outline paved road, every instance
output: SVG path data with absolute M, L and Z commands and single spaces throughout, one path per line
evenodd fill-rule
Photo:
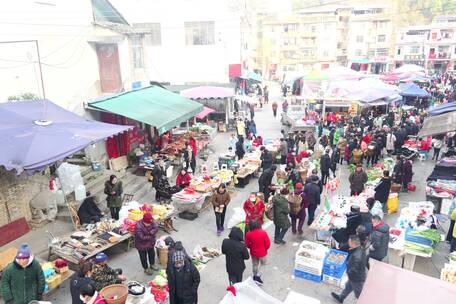
M 262 270 L 262 277 L 265 283 L 263 289 L 268 293 L 279 299 L 284 300 L 290 289 L 318 299 L 323 303 L 332 303 L 329 293 L 337 289 L 322 283 L 315 283 L 300 279 L 295 279 L 292 275 L 296 245 L 303 239 L 313 240 L 313 234 L 306 226 L 304 235 L 300 237 L 294 236 L 289 232 L 285 238 L 287 245 L 277 245 L 273 244 L 268 257 L 269 262 Z M 228 231 L 221 237 L 216 236 L 215 216 L 212 210 L 206 210 L 194 221 L 177 220 L 175 226 L 179 231 L 172 234 L 173 238 L 181 241 L 190 253 L 196 245 L 220 248 L 222 240 L 228 235 Z M 216 304 L 224 296 L 228 281 L 225 269 L 225 257 L 219 257 L 209 262 L 206 268 L 201 271 L 201 284 L 199 288 L 199 304 Z M 122 267 L 129 279 L 143 282 L 149 280 L 144 274 L 140 265 L 138 253 L 134 249 L 127 253 L 119 249 L 110 251 L 110 263 L 114 267 Z M 255 117 L 258 133 L 265 138 L 278 138 L 280 134 L 280 117 L 274 118 L 270 104 L 256 112 Z M 432 169 L 432 165 L 429 161 L 422 163 L 416 162 L 414 168 L 417 191 L 409 194 L 401 194 L 399 205 L 403 206 L 409 201 L 418 201 L 424 199 L 424 180 Z M 417 259 L 415 270 L 438 278 L 448 247 L 445 243 L 439 246 L 440 251 L 431 260 Z M 257 180 L 255 178 L 245 189 L 236 189 L 236 195 L 228 209 L 226 219 L 231 218 L 233 207 L 241 207 L 249 192 L 258 190 Z M 219 134 L 211 145 L 211 149 L 219 153 L 226 150 L 229 134 Z M 54 303 L 69 303 L 69 290 L 67 286 L 57 291 L 50 300 Z M 349 194 L 347 169 L 344 165 L 341 174 L 342 183 L 339 194 Z M 278 87 L 271 87 L 271 101 L 275 98 L 280 100 Z M 248 260 L 244 277 L 251 276 L 251 264 Z M 397 215 L 392 215 L 386 220 L 393 225 Z M 273 227 L 272 225 L 266 228 L 272 240 L 273 237 Z M 216 159 L 217 153 L 211 156 L 212 161 Z M 352 303 L 354 298 L 349 298 L 348 303 Z M 150 200 L 154 196 L 150 195 Z

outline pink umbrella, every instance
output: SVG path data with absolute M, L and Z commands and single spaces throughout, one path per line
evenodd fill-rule
M 208 107 L 206 107 L 204 105 L 203 111 L 202 111 L 194 117 L 196 117 L 198 119 L 202 119 L 211 113 L 215 112 L 216 111 Z
M 225 98 L 232 97 L 236 94 L 234 94 L 234 90 L 230 88 L 210 86 L 198 86 L 200 87 L 196 87 L 184 90 L 180 92 L 180 95 L 193 99 L 202 99 L 221 98 Z

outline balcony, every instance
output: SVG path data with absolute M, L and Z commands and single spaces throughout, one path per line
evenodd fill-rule
M 423 54 L 408 54 L 403 56 L 404 58 L 404 60 L 423 60 L 425 59 L 425 55 Z

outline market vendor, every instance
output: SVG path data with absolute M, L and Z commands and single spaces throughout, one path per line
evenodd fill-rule
M 252 192 L 249 197 L 244 203 L 243 208 L 245 212 L 246 216 L 245 223 L 245 231 L 246 233 L 249 229 L 249 224 L 254 221 L 258 223 L 260 226 L 263 224 L 263 220 L 265 209 L 265 205 L 262 199 Z
M 115 175 L 111 175 L 109 181 L 106 181 L 105 186 L 104 192 L 107 196 L 106 201 L 107 199 L 107 205 L 110 209 L 112 219 L 119 220 L 119 213 L 122 206 L 122 197 L 123 191 L 122 182 L 118 180 L 118 179 Z
M 97 197 L 93 196 L 90 195 L 90 192 L 86 193 L 87 196 L 83 201 L 77 212 L 79 219 L 80 225 L 85 224 L 96 223 L 100 221 L 103 216 L 103 214 L 100 210 L 97 205 L 97 201 L 98 201 Z
M 346 228 L 340 229 L 333 233 L 333 237 L 339 244 L 339 249 L 344 251 L 348 250 L 347 245 L 349 237 L 356 234 L 356 230 L 362 223 L 362 217 L 360 213 L 360 209 L 359 206 L 352 205 L 350 211 L 347 215 L 347 223 Z
M 95 264 L 94 271 L 91 277 L 94 285 L 97 291 L 99 291 L 105 287 L 111 285 L 116 284 L 120 284 L 126 280 L 126 277 L 122 273 L 122 269 L 113 269 L 107 265 L 108 256 L 104 253 L 98 253 L 95 258 Z
M 263 138 L 261 136 L 257 136 L 254 140 L 252 144 L 252 146 L 256 148 L 262 146 L 263 144 Z
M 158 201 L 160 200 L 160 194 L 158 190 L 158 188 L 160 181 L 163 177 L 166 178 L 166 171 L 165 167 L 164 162 L 163 160 L 156 160 L 155 165 L 152 171 L 153 180 L 152 181 L 152 186 L 155 188 L 156 192 L 155 196 L 155 200 Z
M 270 188 L 277 167 L 276 165 L 272 165 L 269 169 L 264 170 L 262 174 L 260 176 L 258 181 L 259 185 L 259 192 L 263 193 L 265 201 L 267 202 L 270 194 L 271 189 Z
M 189 174 L 185 168 L 182 168 L 179 174 L 177 175 L 176 180 L 176 186 L 181 190 L 189 186 L 190 184 L 191 179 L 191 175 Z
M 185 169 L 188 171 L 190 167 L 193 173 L 197 172 L 196 171 L 196 155 L 191 145 L 187 145 L 185 149 L 183 157 L 184 157 L 185 163 Z

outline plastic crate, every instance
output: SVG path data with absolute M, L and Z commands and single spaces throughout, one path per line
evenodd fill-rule
M 295 269 L 301 271 L 312 274 L 318 275 L 322 275 L 323 268 L 323 264 L 322 263 L 318 266 L 317 267 L 313 267 L 295 262 Z
M 331 249 L 324 262 L 323 269 L 323 274 L 337 278 L 341 278 L 346 269 L 347 265 L 347 263 L 348 253 L 341 251 L 333 249 Z M 341 263 L 337 264 L 333 262 L 328 261 L 328 257 L 332 252 L 334 253 L 341 254 L 345 256 L 344 260 Z
M 317 282 L 317 283 L 321 282 L 322 278 L 322 276 L 320 275 L 316 275 L 309 273 L 305 272 L 295 269 L 294 272 L 294 276 L 298 278 L 305 279 L 310 281 Z
M 344 288 L 345 286 L 345 278 L 346 277 L 342 276 L 339 278 L 337 278 L 323 274 L 322 279 L 323 282 L 330 285 L 337 287 Z

